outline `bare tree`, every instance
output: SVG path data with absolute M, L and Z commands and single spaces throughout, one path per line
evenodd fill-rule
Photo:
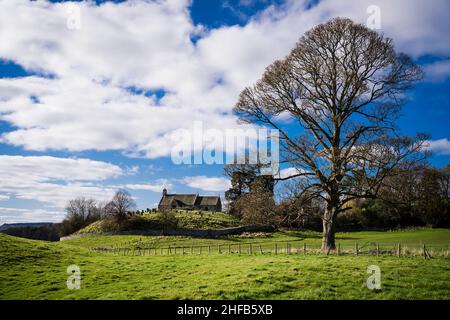
M 348 19 L 336 18 L 326 23 L 316 26 L 305 34 L 286 58 L 275 62 L 267 68 L 261 79 L 254 86 L 243 89 L 234 110 L 242 121 L 270 126 L 280 131 L 282 160 L 301 170 L 294 176 L 302 176 L 310 180 L 306 190 L 325 200 L 326 206 L 323 216 L 323 233 L 322 250 L 335 249 L 335 216 L 350 207 L 345 205 L 353 199 L 375 197 L 383 180 L 400 166 L 406 166 L 420 160 L 423 154 L 419 154 L 426 136 L 422 135 L 412 138 L 399 136 L 395 122 L 405 98 L 404 92 L 423 76 L 422 71 L 407 55 L 395 52 L 392 40 Z M 277 117 L 281 114 L 289 114 L 298 125 L 297 136 L 283 129 Z
M 107 204 L 105 209 L 107 213 L 107 215 L 114 219 L 116 222 L 120 223 L 126 220 L 128 212 L 132 211 L 136 208 L 136 204 L 130 194 L 125 190 L 121 190 L 123 189 L 117 191 L 112 200 Z
M 81 221 L 85 221 L 90 219 L 92 217 L 96 217 L 98 213 L 96 206 L 96 201 L 93 199 L 88 199 L 84 197 L 80 197 L 69 201 L 66 207 L 66 211 L 67 213 L 66 218 L 73 219 L 77 219 Z
M 63 234 L 69 234 L 82 228 L 97 220 L 101 219 L 101 211 L 94 199 L 88 199 L 84 197 L 80 197 L 69 201 L 66 207 L 66 216 L 62 223 L 62 227 L 61 229 Z

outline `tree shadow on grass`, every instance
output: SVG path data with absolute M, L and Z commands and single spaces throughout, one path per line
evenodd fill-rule
M 322 237 L 322 235 L 321 234 L 302 231 L 278 231 L 278 233 L 279 233 L 286 236 L 297 238 L 300 240 L 311 239 L 321 239 Z

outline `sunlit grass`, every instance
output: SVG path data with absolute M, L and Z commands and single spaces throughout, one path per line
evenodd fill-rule
M 55 243 L 29 240 L 0 235 L 0 299 L 450 299 L 450 265 L 448 259 L 442 258 L 424 259 L 420 257 L 408 257 L 355 255 L 336 256 L 291 254 L 225 254 L 217 254 L 122 256 L 111 254 L 89 252 L 88 247 L 112 244 L 121 245 L 150 240 L 132 236 L 90 237 Z M 409 242 L 432 242 L 444 244 L 449 242 L 449 230 L 424 230 L 384 233 L 357 233 L 341 234 L 337 237 L 343 242 L 366 241 Z M 166 245 L 175 243 L 185 245 L 223 241 L 232 242 L 263 241 L 286 241 L 300 238 L 312 244 L 321 242 L 316 233 L 280 232 L 269 238 L 198 239 L 175 237 L 168 237 L 153 241 Z M 82 279 L 80 290 L 69 290 L 66 286 L 67 275 L 66 270 L 71 263 L 80 266 Z M 368 266 L 374 264 L 380 266 L 382 289 L 378 291 L 369 290 L 366 285 Z

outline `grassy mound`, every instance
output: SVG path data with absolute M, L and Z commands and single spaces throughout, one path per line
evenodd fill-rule
M 175 210 L 177 211 L 165 212 L 146 213 L 142 215 L 137 215 L 130 218 L 124 225 L 119 228 L 115 225 L 106 220 L 97 221 L 86 227 L 76 232 L 76 234 L 91 233 L 97 233 L 123 230 L 157 230 L 178 228 L 189 229 L 215 229 L 239 226 L 239 222 L 234 216 L 220 212 L 215 213 L 204 211 L 193 211 Z

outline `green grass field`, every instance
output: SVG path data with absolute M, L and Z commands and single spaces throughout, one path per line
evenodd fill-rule
M 303 244 L 306 244 L 308 249 L 320 249 L 322 233 L 309 231 L 283 231 L 274 233 L 267 233 L 245 234 L 238 236 L 232 236 L 214 239 L 210 238 L 206 239 L 174 236 L 96 236 L 73 239 L 64 242 L 65 244 L 89 248 L 111 248 L 115 247 L 133 249 L 144 248 L 149 249 L 154 248 L 185 247 L 188 251 L 192 245 L 197 250 L 203 245 L 203 252 L 208 245 L 215 249 L 220 245 L 226 250 L 228 245 L 232 245 L 232 250 L 236 250 L 239 243 L 242 249 L 248 249 L 247 247 L 251 242 L 259 251 L 259 245 L 266 251 L 273 251 L 275 242 L 281 250 L 288 242 L 294 249 L 303 250 Z M 424 243 L 428 249 L 438 252 L 446 251 L 450 242 L 450 230 L 444 229 L 409 229 L 399 231 L 377 232 L 372 231 L 368 232 L 337 233 L 336 242 L 340 244 L 343 250 L 353 250 L 357 242 L 361 251 L 373 249 L 379 244 L 380 249 L 389 250 L 394 250 L 399 243 L 404 248 L 415 249 L 419 252 Z
M 130 236 L 88 237 L 53 243 L 16 238 L 0 234 L 0 299 L 450 299 L 450 263 L 444 254 L 426 260 L 419 256 L 398 257 L 389 255 L 376 256 L 363 254 L 359 256 L 348 254 L 339 256 L 318 254 L 241 254 L 218 254 L 216 250 L 210 255 L 206 254 L 125 256 L 108 253 L 90 252 L 89 247 L 155 247 L 230 244 L 263 243 L 269 248 L 274 243 L 307 243 L 311 248 L 320 245 L 320 234 L 312 232 L 276 232 L 272 237 L 241 236 L 222 239 L 197 239 L 181 237 L 146 237 Z M 425 243 L 438 252 L 445 253 L 450 243 L 450 230 L 436 229 L 419 229 L 393 232 L 363 232 L 338 234 L 338 241 L 345 247 L 352 247 L 355 242 L 368 245 L 378 242 L 387 247 L 399 242 L 407 248 Z M 70 290 L 66 288 L 67 267 L 74 264 L 81 268 L 81 290 Z M 378 265 L 381 270 L 381 290 L 373 291 L 366 287 L 368 265 Z

